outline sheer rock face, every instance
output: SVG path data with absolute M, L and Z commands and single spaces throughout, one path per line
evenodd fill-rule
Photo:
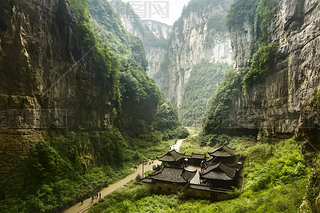
M 80 60 L 85 54 L 76 36 L 76 24 L 71 8 L 65 0 L 27 0 L 11 1 L 1 0 L 0 21 L 0 108 L 1 112 L 0 153 L 13 153 L 18 156 L 27 152 L 32 145 L 42 139 L 42 130 L 50 126 L 54 127 L 69 128 L 85 125 L 89 122 L 98 128 L 102 128 L 110 118 L 112 91 L 108 90 L 99 73 L 95 70 L 90 62 L 90 52 L 87 57 Z M 1 173 L 7 173 L 12 162 L 18 159 L 11 156 L 10 160 L 1 157 L 0 169 Z
M 71 127 L 83 124 L 88 121 L 94 122 L 96 127 L 102 127 L 105 119 L 110 113 L 110 107 L 111 91 L 106 91 L 106 86 L 102 80 L 100 75 L 93 67 L 89 60 L 91 55 L 89 53 L 86 58 L 81 59 L 85 54 L 76 37 L 76 26 L 71 7 L 63 0 L 48 0 L 39 2 L 35 0 L 29 1 L 24 0 L 16 3 L 12 6 L 8 6 L 1 18 L 7 27 L 0 34 L 1 41 L 0 58 L 1 67 L 0 68 L 1 109 L 6 110 L 14 109 L 19 110 L 29 109 L 36 110 L 66 110 L 67 122 L 66 127 Z M 37 119 L 36 115 L 33 119 Z
M 169 39 L 169 38 L 172 28 L 173 27 L 166 24 L 151 20 L 142 20 L 142 24 L 144 25 L 146 29 L 148 29 L 154 34 L 156 38 L 161 39 Z
M 166 69 L 162 71 L 163 73 L 164 85 L 162 85 L 162 89 L 165 93 L 168 99 L 178 107 L 181 105 L 184 91 L 184 85 L 188 82 L 193 67 L 197 64 L 204 60 L 214 63 L 226 63 L 231 64 L 233 63 L 232 56 L 232 52 L 230 39 L 227 30 L 219 32 L 216 28 L 209 26 L 209 20 L 212 16 L 216 16 L 220 13 L 223 18 L 227 11 L 224 9 L 215 5 L 209 5 L 205 8 L 203 8 L 202 13 L 192 11 L 186 15 L 182 15 L 179 21 L 175 24 L 173 28 L 168 50 L 167 65 Z
M 319 157 L 320 149 L 320 108 L 319 101 L 314 92 L 314 94 L 307 99 L 304 103 L 301 110 L 301 115 L 299 121 L 299 125 L 298 130 L 296 134 L 296 139 L 299 144 L 301 148 L 302 153 L 307 164 L 310 167 L 311 173 L 308 184 L 308 190 L 306 195 L 305 200 L 301 208 L 311 209 L 313 213 L 314 212 L 320 212 L 320 184 L 319 180 L 320 174 L 320 161 Z
M 146 57 L 149 64 L 147 73 L 151 78 L 155 80 L 156 84 L 161 88 L 162 82 L 160 78 L 161 66 L 162 62 L 166 59 L 167 51 L 167 47 L 168 39 L 170 35 L 172 27 L 166 24 L 155 21 L 149 20 L 141 20 L 138 15 L 134 12 L 133 8 L 128 3 L 126 4 L 120 0 L 111 0 L 110 4 L 114 10 L 119 16 L 122 22 L 123 27 L 130 33 L 139 38 L 140 38 L 143 43 L 146 53 Z
M 148 73 L 155 81 L 167 98 L 175 105 L 179 107 L 181 104 L 185 85 L 188 81 L 193 67 L 204 59 L 210 62 L 224 63 L 233 64 L 232 51 L 230 38 L 226 28 L 221 31 L 214 27 L 211 27 L 209 22 L 210 18 L 214 21 L 220 22 L 218 19 L 224 19 L 227 14 L 227 9 L 218 4 L 212 3 L 199 10 L 188 7 L 186 8 L 191 11 L 183 14 L 179 21 L 176 22 L 173 27 L 154 21 L 141 21 L 137 15 L 131 15 L 134 13 L 130 5 L 126 5 L 118 0 L 112 0 L 111 4 L 120 17 L 124 26 L 129 32 L 138 37 L 143 41 L 146 51 L 149 64 L 149 69 Z M 153 41 L 148 40 L 147 32 L 152 33 L 154 37 L 158 39 Z M 221 20 L 222 25 L 225 25 L 224 20 Z M 223 3 L 231 5 L 231 0 L 230 3 Z
M 320 43 L 320 6 L 317 1 L 309 0 L 281 0 L 277 11 L 272 17 L 271 21 L 268 28 L 270 41 L 279 44 L 275 65 L 263 80 L 257 81 L 248 91 L 248 99 L 243 101 L 244 97 L 239 98 L 239 104 L 238 108 L 245 111 L 252 110 L 251 115 L 239 116 L 239 126 L 253 128 L 263 131 L 266 135 L 293 134 L 298 126 L 302 104 L 311 96 L 312 96 L 319 83 L 320 53 L 319 47 Z M 231 37 L 237 71 L 244 73 L 248 71 L 252 57 L 257 48 L 257 37 L 253 25 L 246 21 L 242 28 L 232 29 Z M 250 126 L 249 120 L 258 121 L 258 125 Z
M 144 44 L 146 52 L 146 56 L 149 63 L 148 75 L 153 79 L 154 79 L 157 85 L 162 89 L 161 86 L 162 85 L 161 78 L 159 78 L 161 70 L 161 66 L 163 62 L 166 58 L 167 52 L 168 54 L 167 44 L 170 34 L 171 34 L 172 26 L 167 25 L 162 23 L 150 20 L 142 20 L 142 23 L 146 30 L 152 32 L 153 35 L 158 39 L 160 39 L 158 41 L 162 43 L 161 45 L 150 42 L 143 42 L 146 44 Z M 142 38 L 142 41 L 146 40 Z
M 319 89 L 320 51 L 319 47 L 320 43 L 320 6 L 319 1 L 311 0 L 281 0 L 277 11 L 273 16 L 269 25 L 269 31 L 270 41 L 279 44 L 275 65 L 272 70 L 268 73 L 264 79 L 257 82 L 248 90 L 248 100 L 243 97 L 238 97 L 239 101 L 238 108 L 247 111 L 257 109 L 255 113 L 248 113 L 243 116 L 240 112 L 237 118 L 240 127 L 244 127 L 255 128 L 261 131 L 266 135 L 296 134 L 296 139 L 300 145 L 302 152 L 307 163 L 311 170 L 306 201 L 301 207 L 304 208 L 311 208 L 313 212 L 320 212 L 319 178 L 320 176 L 319 162 L 320 138 L 319 104 L 315 94 Z M 257 41 L 253 26 L 247 22 L 243 25 L 243 29 L 233 29 L 231 35 L 233 49 L 235 54 L 234 56 L 237 70 L 244 73 L 248 71 L 253 54 L 257 48 Z M 256 126 L 250 126 L 250 121 L 258 121 Z

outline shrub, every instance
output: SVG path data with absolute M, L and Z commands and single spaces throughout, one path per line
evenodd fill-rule
M 260 45 L 259 49 L 258 50 L 253 56 L 252 62 L 249 70 L 244 77 L 243 82 L 242 80 L 244 91 L 247 91 L 249 87 L 250 87 L 256 82 L 264 77 L 267 72 L 271 69 L 274 63 L 277 49 L 278 46 L 274 43 L 272 43 L 268 45 Z
M 259 0 L 236 0 L 231 6 L 229 12 L 227 16 L 227 24 L 229 28 L 230 31 L 233 27 L 237 29 L 242 28 L 245 21 L 247 21 L 247 20 L 252 23 L 254 22 L 255 12 L 255 11 L 257 7 L 257 3 L 255 3 Z
M 238 101 L 237 98 L 242 96 L 242 85 L 241 87 L 242 76 L 238 73 L 233 70 L 231 70 L 226 73 L 223 81 L 219 84 L 218 88 L 215 93 L 212 97 L 208 106 L 203 123 L 204 134 L 219 133 L 223 134 L 229 127 L 236 127 L 237 125 L 234 120 L 232 112 L 237 109 L 235 103 Z
M 183 124 L 187 126 L 200 126 L 202 122 L 207 106 L 211 96 L 216 90 L 219 84 L 222 80 L 224 75 L 230 67 L 229 65 L 225 64 L 216 64 L 210 63 L 206 61 L 202 61 L 202 62 L 193 67 L 190 78 L 184 87 L 184 92 L 181 105 L 179 109 L 179 116 Z
M 142 175 L 138 174 L 135 179 L 137 182 L 140 182 L 141 178 L 141 176 Z

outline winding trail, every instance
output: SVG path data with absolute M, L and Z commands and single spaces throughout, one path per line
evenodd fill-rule
M 140 164 L 135 173 L 130 175 L 127 177 L 113 184 L 112 184 L 105 188 L 100 191 L 101 195 L 101 199 L 108 195 L 127 184 L 131 181 L 135 179 L 138 174 L 142 175 L 144 173 L 153 169 L 153 165 L 157 165 L 161 164 L 161 162 L 156 160 L 155 161 L 151 161 L 145 164 L 146 165 Z M 63 211 L 65 213 L 81 213 L 88 212 L 91 207 L 96 203 L 99 202 L 99 199 L 94 199 L 93 203 L 91 198 L 87 198 L 89 199 L 84 200 L 82 206 L 80 202 L 69 208 Z
M 156 160 L 154 161 L 150 161 L 147 163 L 139 165 L 134 174 L 132 174 L 125 178 L 113 184 L 112 184 L 105 188 L 100 191 L 99 193 L 101 193 L 101 198 L 103 198 L 108 195 L 120 188 L 123 187 L 131 181 L 135 179 L 139 173 L 142 177 L 145 172 L 150 171 L 152 170 L 154 165 L 160 165 L 161 163 L 160 161 Z M 87 198 L 89 199 L 84 200 L 82 206 L 80 202 L 67 209 L 62 212 L 64 213 L 83 213 L 88 212 L 91 207 L 96 203 L 99 202 L 99 199 L 95 199 L 94 198 L 93 203 L 91 198 Z M 180 139 L 182 140 L 178 140 L 176 144 L 175 144 L 171 147 L 171 151 L 172 150 L 180 151 L 179 150 L 182 144 L 186 139 Z
M 180 139 L 182 140 L 178 140 L 176 144 L 174 144 L 171 148 L 171 150 L 174 150 L 178 152 L 182 143 L 185 139 Z

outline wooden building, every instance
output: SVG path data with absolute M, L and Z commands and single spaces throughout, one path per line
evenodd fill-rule
M 192 165 L 195 166 L 200 167 L 202 161 L 205 162 L 206 160 L 206 154 L 200 154 L 192 153 L 191 157 L 189 157 L 188 161 L 188 165 Z
M 182 154 L 174 150 L 171 150 L 171 151 L 162 156 L 163 157 L 158 158 L 159 161 L 161 161 L 163 166 L 165 166 L 181 168 L 183 167 L 185 163 L 185 159 L 186 159 L 190 158 L 184 154 Z
M 190 184 L 183 192 L 186 197 L 196 198 L 212 200 L 213 201 L 219 201 L 227 199 L 228 195 L 230 192 L 230 190 L 222 189 L 215 189 L 209 186 L 210 185 L 200 184 Z
M 208 159 L 205 154 L 198 154 L 194 153 L 190 156 L 185 155 L 173 150 L 157 159 L 163 163 L 159 170 L 142 179 L 143 183 L 149 184 L 152 190 L 157 193 L 168 194 L 175 194 L 179 192 L 183 192 L 188 197 L 204 199 L 208 199 L 216 201 L 226 199 L 228 194 L 233 191 L 233 187 L 239 187 L 239 182 L 241 181 L 240 174 L 242 168 L 239 155 L 235 155 L 235 149 L 232 149 L 226 146 L 222 146 L 209 153 L 210 157 Z M 194 171 L 187 171 L 190 170 L 197 169 Z
M 228 194 L 231 190 L 223 189 L 216 189 L 212 188 L 209 184 L 193 184 L 189 182 L 195 177 L 197 171 L 188 171 L 182 168 L 162 167 L 162 169 L 151 174 L 145 178 L 142 179 L 142 182 L 150 185 L 151 189 L 154 193 L 167 194 L 175 194 L 183 192 L 186 197 L 198 198 L 203 199 L 208 199 L 216 201 L 226 199 Z
M 159 171 L 157 171 L 142 179 L 142 182 L 149 184 L 154 192 L 163 193 L 167 194 L 176 193 L 180 191 L 190 184 L 190 182 L 196 174 L 197 171 L 188 171 L 183 168 L 176 168 L 163 166 Z
M 239 155 L 235 155 L 235 149 L 230 148 L 224 145 L 223 145 L 209 153 L 209 154 L 211 157 L 206 160 L 208 166 L 212 166 L 217 164 L 222 163 L 227 166 L 230 167 L 236 167 L 240 168 L 242 165 L 242 163 L 240 161 L 240 157 Z
M 237 187 L 238 183 L 238 168 L 234 167 L 230 167 L 222 163 L 221 163 L 210 166 L 209 166 L 205 169 L 203 173 L 200 174 L 200 179 L 205 183 L 209 183 L 212 188 L 221 189 L 232 189 L 232 187 Z

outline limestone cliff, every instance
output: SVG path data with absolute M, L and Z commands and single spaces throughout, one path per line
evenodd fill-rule
M 182 98 L 184 91 L 184 85 L 188 82 L 193 67 L 198 64 L 203 60 L 213 63 L 225 63 L 232 64 L 232 50 L 228 32 L 226 29 L 224 21 L 226 17 L 228 9 L 232 1 L 191 1 L 188 6 L 184 9 L 180 18 L 174 25 L 172 31 L 169 41 L 167 57 L 163 64 L 161 72 L 161 82 L 160 87 L 170 101 L 179 107 L 182 102 Z
M 42 139 L 40 130 L 50 127 L 68 128 L 83 125 L 87 122 L 92 122 L 99 128 L 110 122 L 112 107 L 112 90 L 102 78 L 100 73 L 89 60 L 90 56 L 82 59 L 88 49 L 81 44 L 76 35 L 76 22 L 70 5 L 63 0 L 47 1 L 1 1 L 1 13 L 0 17 L 1 29 L 0 38 L 1 42 L 0 51 L 0 76 L 1 81 L 0 90 L 1 128 L 0 148 L 2 153 L 11 154 L 10 159 L 1 157 L 1 173 L 7 173 L 10 168 L 8 166 L 22 154 L 28 152 L 28 148 Z
M 320 53 L 319 49 L 320 39 L 320 8 L 319 1 L 309 0 L 286 0 L 276 1 L 254 0 L 247 1 L 237 0 L 231 8 L 228 18 L 235 61 L 236 73 L 229 75 L 220 90 L 220 94 L 213 97 L 204 126 L 205 133 L 256 133 L 260 132 L 260 136 L 292 136 L 297 132 L 297 140 L 301 146 L 305 158 L 308 164 L 312 169 L 306 201 L 301 209 L 310 209 L 314 212 L 319 212 L 319 181 L 319 134 L 318 101 L 315 96 L 319 88 Z
M 156 21 L 148 20 L 141 20 L 130 5 L 131 4 L 126 4 L 120 0 L 113 0 L 109 2 L 113 8 L 120 18 L 125 29 L 132 34 L 142 40 L 144 47 L 146 51 L 146 57 L 148 61 L 148 70 L 147 72 L 150 77 L 155 80 L 157 85 L 161 85 L 159 77 L 159 73 L 161 69 L 161 64 L 165 57 L 167 53 L 167 44 L 169 36 L 171 32 L 171 26 Z
M 142 20 L 142 24 L 143 24 L 145 28 L 152 32 L 156 38 L 161 39 L 169 39 L 170 34 L 171 32 L 172 26 L 170 26 L 166 24 L 156 21 L 152 20 Z
M 192 68 L 203 60 L 213 63 L 222 63 L 233 64 L 231 44 L 228 31 L 225 25 L 225 21 L 228 9 L 232 1 L 209 1 L 205 0 L 197 1 L 192 1 L 184 10 L 179 20 L 171 27 L 158 22 L 145 20 L 141 21 L 129 4 L 125 4 L 118 0 L 112 0 L 111 4 L 121 18 L 123 24 L 128 31 L 137 36 L 143 41 L 146 51 L 149 64 L 149 76 L 153 78 L 168 100 L 178 107 L 182 104 L 182 98 L 184 91 L 184 87 L 191 75 Z
M 140 40 L 126 32 L 121 25 L 119 20 L 107 1 L 70 1 L 71 5 L 66 0 L 47 0 L 39 2 L 35 0 L 12 1 L 0 0 L 0 90 L 1 129 L 0 146 L 0 178 L 9 171 L 21 155 L 26 154 L 33 145 L 42 140 L 48 129 L 78 130 L 85 128 L 92 130 L 103 130 L 113 124 L 125 134 L 133 135 L 156 129 L 155 123 L 157 110 L 164 102 L 161 92 L 145 72 L 146 66 L 146 61 L 142 44 Z M 101 20 L 99 14 L 105 14 Z M 177 119 L 173 122 L 178 125 Z
M 246 9 L 254 13 L 240 11 L 242 9 L 235 7 L 233 12 L 236 14 L 231 22 L 230 27 L 231 37 L 234 54 L 236 70 L 244 77 L 253 75 L 247 71 L 255 65 L 253 63 L 254 53 L 260 52 L 260 56 L 263 51 L 257 49 L 265 45 L 261 40 L 264 33 L 266 38 L 264 43 L 274 43 L 276 47 L 274 56 L 267 73 L 259 76 L 251 77 L 255 79 L 246 90 L 242 90 L 242 86 L 241 81 L 238 87 L 243 92 L 248 94 L 231 98 L 235 108 L 233 116 L 237 117 L 236 123 L 232 124 L 234 127 L 261 131 L 266 135 L 293 134 L 298 126 L 298 122 L 300 115 L 302 105 L 309 97 L 313 95 L 319 84 L 319 62 L 320 53 L 317 47 L 320 41 L 319 34 L 319 5 L 317 1 L 304 1 L 300 0 L 288 1 L 283 0 L 278 2 L 273 2 L 273 7 L 268 9 L 272 11 L 267 18 L 259 16 L 259 9 L 263 8 L 264 1 L 250 1 L 251 7 Z M 259 25 L 257 19 L 264 19 L 269 21 L 263 23 L 267 23 L 262 28 L 262 20 Z M 244 1 L 237 1 L 239 5 L 245 5 Z

